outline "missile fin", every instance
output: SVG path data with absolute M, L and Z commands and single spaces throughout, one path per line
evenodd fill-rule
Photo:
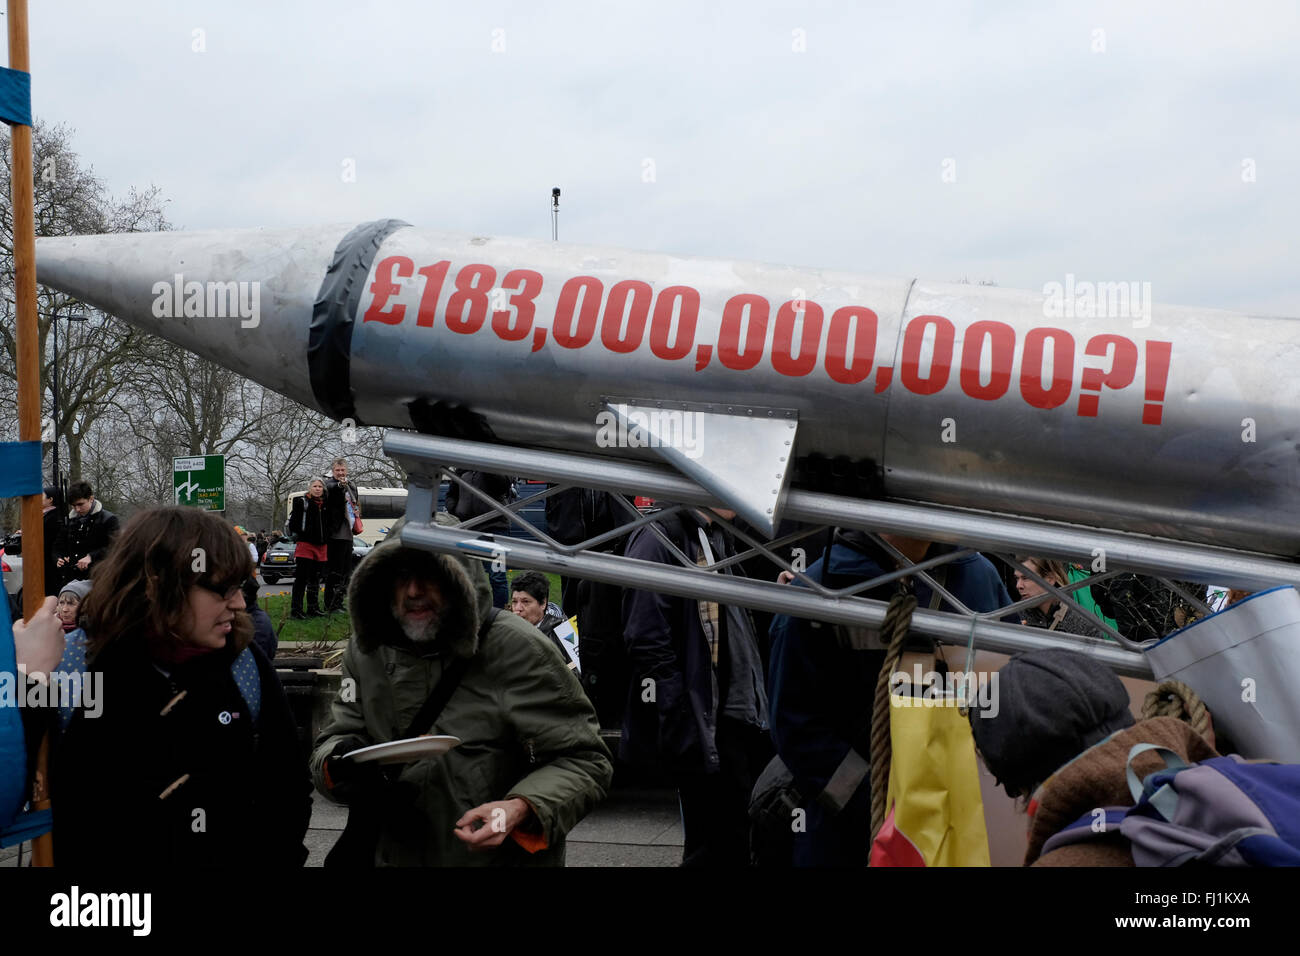
M 755 528 L 772 537 L 780 515 L 780 506 L 790 473 L 797 427 L 797 411 L 790 409 L 648 400 L 606 400 L 606 406 L 619 422 L 619 435 L 629 447 L 648 447 L 683 474 L 700 484 Z

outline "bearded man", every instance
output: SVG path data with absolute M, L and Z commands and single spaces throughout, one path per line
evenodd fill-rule
M 311 765 L 317 789 L 337 802 L 381 808 L 366 835 L 359 865 L 462 866 L 483 865 L 564 865 L 564 836 L 607 794 L 613 770 L 592 706 L 560 652 L 517 615 L 494 611 L 488 579 L 477 561 L 402 547 L 398 533 L 392 533 L 358 565 L 348 593 L 353 632 L 343 659 L 341 691 L 316 742 Z M 441 756 L 419 758 L 387 768 L 345 756 L 359 748 L 423 734 L 456 736 L 461 743 Z M 439 514 L 439 523 L 457 523 Z

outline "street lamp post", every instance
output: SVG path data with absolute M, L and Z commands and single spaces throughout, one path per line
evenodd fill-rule
M 59 454 L 59 395 L 58 372 L 59 368 L 58 341 L 59 313 L 53 313 L 52 318 L 54 339 L 53 358 L 53 406 L 52 413 L 53 435 L 53 450 L 52 459 L 53 481 L 60 494 L 60 498 L 65 498 L 64 481 L 60 471 Z M 84 322 L 88 319 L 85 313 L 70 313 L 65 318 L 69 321 Z

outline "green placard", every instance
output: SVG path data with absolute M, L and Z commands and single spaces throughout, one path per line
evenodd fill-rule
M 224 468 L 225 456 L 219 455 L 173 458 L 174 476 L 174 500 L 177 505 L 199 507 L 211 511 L 224 511 Z

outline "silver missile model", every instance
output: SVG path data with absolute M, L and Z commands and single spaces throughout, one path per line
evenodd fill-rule
M 1040 293 L 526 240 L 451 235 L 385 220 L 352 226 L 39 239 L 38 279 L 341 420 L 526 447 L 558 449 L 636 460 L 661 459 L 768 532 L 781 516 L 789 488 L 831 491 L 846 497 L 922 502 L 1099 527 L 1288 557 L 1300 553 L 1300 332 L 1296 320 L 1151 304 L 1148 285 L 1063 282 Z

